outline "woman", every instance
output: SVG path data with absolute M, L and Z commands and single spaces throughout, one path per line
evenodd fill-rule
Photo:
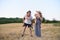
M 41 25 L 42 19 L 42 15 L 40 11 L 36 11 L 35 18 L 36 18 L 35 21 L 35 34 L 37 37 L 41 37 Z

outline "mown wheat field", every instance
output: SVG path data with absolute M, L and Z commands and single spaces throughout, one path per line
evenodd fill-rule
M 33 37 L 30 36 L 30 33 L 28 27 L 26 30 L 24 37 L 21 37 L 22 33 L 24 27 L 22 27 L 23 23 L 11 23 L 9 24 L 0 24 L 0 40 L 60 40 L 60 26 L 55 26 L 52 24 L 42 24 L 41 31 L 41 35 L 43 36 L 39 37 L 36 37 L 34 33 L 34 26 L 32 30 L 33 32 Z

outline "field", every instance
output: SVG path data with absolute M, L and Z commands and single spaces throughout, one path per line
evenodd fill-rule
M 34 26 L 32 30 L 33 32 L 33 37 L 30 36 L 29 30 L 28 27 L 25 33 L 25 36 L 23 37 L 21 37 L 22 33 L 24 27 L 21 26 L 24 24 L 20 23 L 12 23 L 10 24 L 0 24 L 0 40 L 60 40 L 60 26 L 56 26 L 52 24 L 42 24 L 41 31 L 42 32 L 41 35 L 43 36 L 39 37 L 36 37 L 34 33 Z

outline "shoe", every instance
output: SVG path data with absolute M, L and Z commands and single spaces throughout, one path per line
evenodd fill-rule
M 24 36 L 23 34 L 22 37 Z
M 33 35 L 30 36 L 33 37 Z

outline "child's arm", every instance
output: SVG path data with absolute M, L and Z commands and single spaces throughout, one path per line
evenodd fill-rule
M 23 18 L 23 22 L 24 24 L 25 17 Z
M 33 20 L 31 21 L 32 23 L 31 24 L 33 25 Z
M 24 23 L 25 17 L 23 19 L 23 26 L 24 28 Z
M 33 29 L 33 25 L 34 21 L 32 17 L 31 18 L 31 25 Z

